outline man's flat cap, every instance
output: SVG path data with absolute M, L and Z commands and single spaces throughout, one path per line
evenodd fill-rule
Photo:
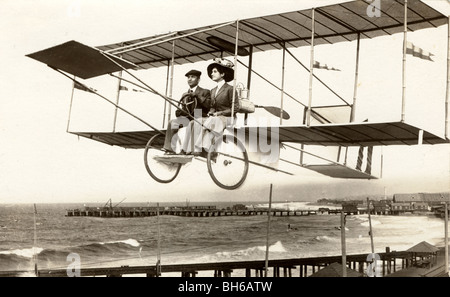
M 198 77 L 202 76 L 201 75 L 201 72 L 197 70 L 193 70 L 195 69 L 191 70 L 185 74 L 186 77 L 190 75 L 194 75 Z

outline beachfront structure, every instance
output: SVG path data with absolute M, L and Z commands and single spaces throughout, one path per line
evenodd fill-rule
M 369 204 L 370 212 L 371 214 L 378 215 L 389 215 L 391 212 L 391 205 L 392 201 L 390 200 L 370 200 L 370 206 Z M 367 214 L 368 210 L 367 201 L 360 201 L 362 202 L 357 204 L 357 214 Z
M 370 213 L 376 215 L 384 215 L 410 213 L 414 213 L 418 214 L 423 213 L 428 213 L 432 212 L 436 214 L 443 212 L 443 203 L 450 203 L 450 192 L 443 192 L 439 193 L 405 193 L 393 194 L 392 198 L 388 199 L 385 198 L 381 199 L 370 199 Z M 359 200 L 355 199 L 351 200 L 339 199 L 320 199 L 317 203 L 324 205 L 342 205 L 343 209 L 346 214 L 367 214 L 368 212 L 367 200 Z
M 378 201 L 372 201 L 373 210 L 373 214 L 389 214 L 391 210 L 391 205 L 390 207 L 391 202 L 387 200 L 382 200 Z
M 450 203 L 450 192 L 445 192 L 443 193 L 417 193 L 401 194 L 403 193 L 393 195 L 393 203 L 427 203 L 429 207 L 430 206 L 442 204 L 444 202 Z
M 391 208 L 392 215 L 393 214 L 397 214 L 401 213 L 410 212 L 412 211 L 412 207 L 411 203 L 401 202 L 397 203 L 392 203 Z
M 433 245 L 425 241 L 423 241 L 408 249 L 407 251 L 413 253 L 413 265 L 420 267 L 429 268 L 430 268 L 437 263 L 437 258 L 439 250 L 440 249 Z
M 359 214 L 358 209 L 358 203 L 356 202 L 346 202 L 348 203 L 343 203 L 342 206 L 343 210 L 345 214 Z
M 420 193 L 398 194 L 394 194 L 391 206 L 392 212 L 394 214 L 399 214 L 407 212 L 412 212 L 416 213 L 427 212 L 431 211 L 437 213 L 443 207 L 443 203 L 450 203 L 450 192 L 446 192 L 444 193 Z

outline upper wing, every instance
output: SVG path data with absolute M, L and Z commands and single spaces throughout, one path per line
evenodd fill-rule
M 115 55 L 121 55 L 125 59 L 144 68 L 166 66 L 172 55 L 173 50 L 176 64 L 180 64 L 211 60 L 219 55 L 221 51 L 230 51 L 230 44 L 234 45 L 236 36 L 236 22 L 207 26 L 134 40 L 100 46 L 99 49 Z M 369 16 L 369 12 L 378 8 L 373 7 L 373 2 L 359 0 L 315 8 L 315 44 L 333 43 L 356 40 L 358 35 L 362 38 L 370 38 L 402 32 L 404 24 L 404 8 L 403 1 L 389 0 L 381 0 L 379 5 L 380 15 L 375 17 Z M 311 33 L 311 21 L 312 9 L 303 10 L 239 20 L 239 43 L 240 49 L 252 47 L 253 52 L 264 51 L 274 49 L 282 49 L 281 43 L 285 43 L 286 47 L 298 47 L 310 45 Z M 410 31 L 439 26 L 447 23 L 447 17 L 419 0 L 408 0 L 408 27 Z M 235 48 L 231 46 L 233 55 Z
M 108 58 L 112 58 L 126 68 L 147 68 L 167 66 L 174 52 L 174 64 L 181 64 L 212 60 L 224 51 L 232 52 L 236 38 L 236 21 L 157 35 L 145 38 L 100 46 L 93 48 L 73 42 L 28 55 L 44 63 L 83 78 L 87 78 L 121 70 Z M 404 24 L 404 6 L 401 0 L 380 0 L 380 16 L 370 17 L 368 12 L 376 9 L 371 1 L 358 0 L 315 8 L 315 34 L 314 41 L 315 45 L 327 43 L 331 44 L 339 42 L 356 40 L 359 34 L 361 38 L 370 38 L 402 32 Z M 296 11 L 239 20 L 239 53 L 245 55 L 250 47 L 253 52 L 281 49 L 283 44 L 287 47 L 300 47 L 310 44 L 312 28 L 311 21 L 312 9 Z M 419 0 L 408 0 L 408 29 L 412 31 L 443 25 L 449 21 L 447 17 Z M 72 57 L 76 57 L 81 63 L 75 63 Z

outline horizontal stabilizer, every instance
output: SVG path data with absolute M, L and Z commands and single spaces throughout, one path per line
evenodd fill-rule
M 116 64 L 117 63 L 127 69 L 133 68 L 137 68 L 137 66 L 129 62 L 112 55 L 105 53 L 95 48 L 87 46 L 75 41 L 71 41 L 34 53 L 27 55 L 29 57 L 39 61 L 53 68 L 58 69 L 84 79 L 86 79 L 122 70 L 123 69 Z
M 69 132 L 79 136 L 98 141 L 99 142 L 114 146 L 119 146 L 124 148 L 137 149 L 143 149 L 146 145 L 150 138 L 159 133 L 152 130 L 142 131 L 120 132 Z
M 341 164 L 335 164 L 307 165 L 303 165 L 304 168 L 309 169 L 328 176 L 336 178 L 357 179 L 378 179 L 377 177 Z

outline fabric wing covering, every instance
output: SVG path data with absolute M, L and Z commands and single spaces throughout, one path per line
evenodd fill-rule
M 175 39 L 174 55 L 176 64 L 191 63 L 210 60 L 220 55 L 221 49 L 208 42 L 208 38 L 215 37 L 234 44 L 236 36 L 236 22 L 232 22 L 157 35 L 151 37 L 113 44 L 100 46 L 98 49 L 123 58 L 144 69 L 165 66 L 172 56 L 173 43 Z M 402 0 L 380 0 L 380 16 L 370 17 L 368 11 L 374 11 L 373 2 L 358 0 L 315 8 L 315 45 L 357 40 L 358 32 L 361 38 L 370 38 L 402 32 L 404 24 L 404 5 Z M 312 8 L 298 11 L 239 20 L 239 46 L 246 48 L 253 46 L 253 52 L 263 51 L 282 48 L 282 42 L 287 47 L 298 47 L 310 45 Z M 447 23 L 447 17 L 419 0 L 408 0 L 408 30 L 412 31 L 439 26 Z
M 146 38 L 95 47 L 91 47 L 72 41 L 28 55 L 28 56 L 55 68 L 85 79 L 118 71 L 123 67 L 129 69 L 145 69 L 166 66 L 171 59 L 173 50 L 175 64 L 181 64 L 208 61 L 220 55 L 224 49 L 232 49 L 236 39 L 236 21 L 157 35 Z M 404 24 L 404 3 L 399 0 L 380 0 L 379 16 L 369 17 L 375 8 L 372 2 L 358 0 L 315 8 L 314 44 L 333 44 L 338 42 L 351 41 L 361 38 L 370 38 L 402 32 Z M 310 45 L 312 26 L 311 20 L 313 9 L 309 9 L 239 20 L 239 48 L 242 53 L 252 48 L 253 53 L 275 49 L 298 47 Z M 408 30 L 411 31 L 440 26 L 449 22 L 447 17 L 419 0 L 408 0 Z M 226 45 L 220 47 L 216 40 L 223 41 Z
M 309 145 L 336 146 L 345 146 L 402 145 L 416 145 L 419 141 L 420 133 L 420 129 L 405 123 L 399 122 L 393 122 L 391 123 L 357 123 L 335 124 L 325 124 L 309 127 L 305 125 L 295 126 L 269 127 L 250 127 L 246 126 L 238 129 L 243 129 L 248 140 L 249 134 L 256 133 L 270 138 L 277 137 L 279 142 L 303 143 Z M 139 149 L 144 148 L 148 140 L 158 132 L 150 130 L 148 131 L 112 132 L 69 132 L 74 134 L 111 145 Z M 424 144 L 431 144 L 448 143 L 448 141 L 431 133 L 424 131 L 422 136 Z

